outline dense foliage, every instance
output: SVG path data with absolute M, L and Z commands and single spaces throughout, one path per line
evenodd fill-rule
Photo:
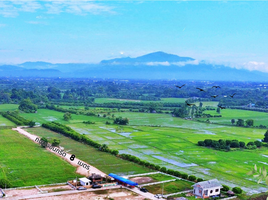
M 262 146 L 262 142 L 261 142 L 257 140 L 253 142 L 249 142 L 246 144 L 245 142 L 236 140 L 226 140 L 220 139 L 217 141 L 218 140 L 206 139 L 203 141 L 198 141 L 198 145 L 201 146 L 210 147 L 217 150 L 220 150 L 229 151 L 231 147 L 232 148 L 250 149 L 250 150 L 258 148 Z
M 6 111 L 8 112 L 4 112 L 3 111 L 2 116 L 8 119 L 17 125 L 22 126 L 20 125 L 25 125 L 34 126 L 35 124 L 35 122 L 28 120 L 22 117 L 17 113 L 19 112 L 13 111 L 15 112 Z

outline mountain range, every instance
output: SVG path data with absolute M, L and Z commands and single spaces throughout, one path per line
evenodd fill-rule
M 160 51 L 133 58 L 127 57 L 108 60 L 104 60 L 97 64 L 90 64 L 72 63 L 64 64 L 60 63 L 54 64 L 46 62 L 27 62 L 16 65 L 4 65 L 0 66 L 0 77 L 52 77 L 75 78 L 104 78 L 127 79 L 167 79 L 190 80 L 203 80 L 226 81 L 268 81 L 268 73 L 257 71 L 251 71 L 243 69 L 237 69 L 222 65 L 217 65 L 209 64 L 204 61 L 198 61 L 190 57 L 181 57 L 176 55 L 165 53 Z

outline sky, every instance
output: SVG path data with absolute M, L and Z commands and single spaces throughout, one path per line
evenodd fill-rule
M 204 60 L 210 63 L 227 65 L 232 67 L 263 71 L 268 72 L 268 1 L 262 1 L 157 1 L 111 1 L 67 0 L 6 0 L 0 0 L 0 64 L 17 64 L 29 61 L 42 61 L 54 63 L 97 63 L 102 60 L 128 56 L 135 57 L 157 51 L 162 51 L 173 54 L 190 57 L 200 61 Z

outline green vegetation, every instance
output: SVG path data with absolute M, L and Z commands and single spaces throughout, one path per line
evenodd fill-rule
M 164 183 L 165 184 L 160 184 L 148 186 L 145 186 L 146 189 L 148 189 L 148 191 L 154 194 L 162 194 L 162 188 L 163 190 L 163 194 L 167 194 L 179 192 L 186 190 L 192 189 L 192 187 L 193 183 L 184 181 L 182 180 L 176 180 L 176 181 Z
M 77 176 L 81 177 L 75 173 L 75 168 L 61 158 L 51 153 L 46 150 L 41 148 L 40 145 L 34 143 L 24 136 L 14 131 L 5 129 L 0 131 L 0 179 L 5 178 L 10 181 L 12 187 L 35 185 L 47 184 L 63 182 L 67 181 L 67 180 Z
M 32 121 L 26 119 L 20 116 L 18 112 L 16 111 L 12 111 L 14 112 L 6 111 L 8 112 L 4 112 L 3 111 L 2 116 L 8 119 L 17 125 L 27 125 L 34 126 L 35 123 Z
M 147 168 L 138 165 L 128 161 L 123 160 L 117 157 L 107 153 L 98 150 L 94 148 L 89 146 L 73 140 L 64 136 L 40 127 L 41 128 L 28 129 L 27 131 L 36 135 L 40 137 L 44 137 L 57 138 L 61 141 L 61 146 L 63 146 L 65 151 L 67 151 L 72 154 L 74 154 L 80 159 L 94 166 L 102 171 L 106 173 L 115 173 L 120 175 L 127 174 L 132 174 L 145 173 L 151 171 Z
M 38 107 L 36 106 L 38 105 L 33 104 L 31 100 L 28 98 L 29 99 L 25 99 L 21 101 L 19 107 L 18 106 L 19 110 L 23 111 L 27 113 L 32 113 L 36 112 Z

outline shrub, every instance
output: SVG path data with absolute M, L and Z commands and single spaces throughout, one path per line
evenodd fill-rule
M 245 146 L 245 142 L 240 141 L 239 144 L 241 148 L 244 148 Z
M 236 194 L 241 194 L 243 190 L 239 187 L 235 187 L 231 190 Z
M 205 145 L 204 141 L 198 141 L 198 145 L 201 146 L 205 146 Z
M 221 185 L 224 187 L 220 190 L 225 191 L 229 191 L 230 188 L 226 185 Z
M 161 172 L 166 173 L 167 169 L 166 171 L 166 167 L 162 167 L 160 170 Z
M 6 179 L 0 179 L 0 188 L 10 188 L 12 186 L 10 182 Z
M 186 174 L 181 174 L 181 178 L 186 179 L 188 178 L 188 175 Z
M 206 139 L 204 140 L 205 146 L 211 146 L 212 142 L 212 140 L 210 139 Z
M 247 146 L 251 145 L 251 146 L 255 144 L 253 142 L 249 142 L 248 141 Z
M 197 182 L 201 182 L 204 181 L 202 178 L 197 178 Z
M 196 177 L 192 175 L 191 175 L 187 178 L 191 181 L 195 181 L 196 179 Z
M 262 142 L 261 142 L 257 140 L 253 142 L 255 143 L 254 144 L 258 147 L 261 147 L 262 146 Z

